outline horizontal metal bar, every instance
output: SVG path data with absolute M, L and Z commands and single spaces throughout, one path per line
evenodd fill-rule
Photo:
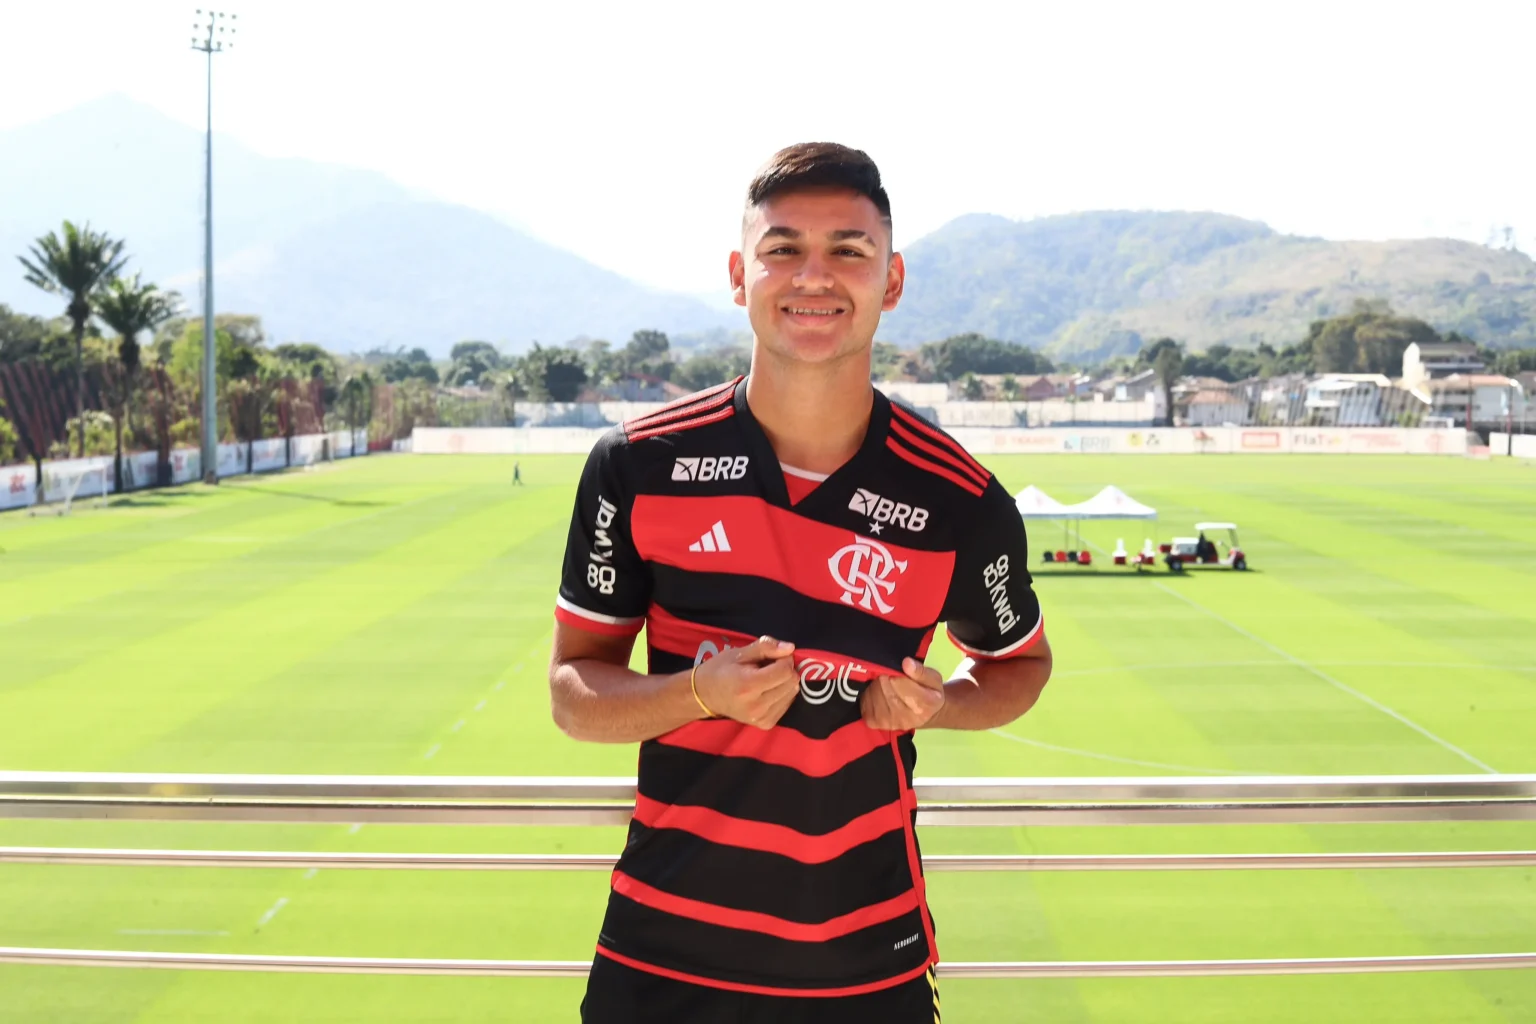
M 0 818 L 18 818 L 311 823 L 351 823 L 623 826 L 629 823 L 633 807 L 627 803 L 595 803 L 347 800 L 314 798 L 306 800 L 227 797 L 177 798 L 93 796 L 64 797 L 0 796 Z M 1252 823 L 1311 823 L 1536 820 L 1536 798 L 1478 799 L 1431 800 L 1355 800 L 1310 801 L 1045 804 L 992 803 L 920 805 L 918 824 L 956 826 L 1021 826 Z
M 612 869 L 617 859 L 613 854 L 471 854 L 176 850 L 31 847 L 0 847 L 0 863 L 111 866 L 207 867 L 282 869 L 330 869 L 604 871 Z M 926 871 L 1106 871 L 1368 869 L 1518 867 L 1536 866 L 1536 851 L 1436 851 L 1422 852 L 1201 854 L 1103 855 L 926 855 L 923 860 Z
M 940 978 L 1019 978 L 1184 977 L 1401 973 L 1536 968 L 1536 953 L 1495 953 L 1430 956 L 1299 958 L 1192 961 L 1018 962 L 980 962 L 939 964 L 938 971 Z
M 634 777 L 363 776 L 0 771 L 0 796 L 99 796 L 313 798 L 380 800 L 633 801 L 637 789 Z M 1536 797 L 1536 775 L 1467 775 L 1159 777 L 1019 778 L 928 778 L 915 780 L 914 788 L 920 801 L 1097 802 L 1144 800 L 1423 799 Z
M 175 799 L 149 797 L 0 797 L 0 818 L 14 818 L 311 823 L 334 824 L 364 823 L 580 826 L 628 826 L 633 812 L 633 803 L 488 803 L 461 801 L 359 801 L 334 799 L 295 800 L 222 797 Z
M 366 958 L 200 953 L 181 953 L 0 947 L 0 964 L 301 973 L 395 975 L 456 975 L 581 978 L 590 970 L 588 961 L 539 961 Z M 1486 953 L 1464 955 L 1179 961 L 1102 961 L 970 962 L 940 963 L 939 978 L 1056 978 L 1348 974 L 1536 968 L 1536 953 Z
M 1109 825 L 1321 823 L 1536 820 L 1536 799 L 1519 798 L 1503 800 L 1341 800 L 1318 802 L 1288 801 L 1281 802 L 1045 804 L 929 804 L 918 807 L 918 824 L 953 826 L 1074 826 Z
M 349 800 L 475 799 L 482 800 L 633 801 L 636 795 L 636 778 L 561 776 L 540 777 L 452 776 L 333 776 L 325 775 L 62 772 L 0 771 L 0 795 L 195 797 L 318 798 Z

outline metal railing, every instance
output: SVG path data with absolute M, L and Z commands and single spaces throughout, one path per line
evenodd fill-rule
M 0 817 L 342 823 L 362 822 L 578 825 L 627 825 L 635 796 L 634 778 L 549 778 L 241 775 L 0 772 Z M 1376 822 L 1536 820 L 1536 774 L 1452 776 L 1329 776 L 1186 778 L 927 779 L 915 782 L 920 823 L 950 825 L 1023 825 Z M 0 863 L 139 866 L 469 870 L 609 870 L 616 860 L 608 854 L 439 854 L 0 847 Z M 1523 867 L 1536 865 L 1536 851 L 1101 855 L 931 855 L 923 859 L 927 871 L 1338 870 L 1444 867 Z M 944 978 L 1066 978 L 1367 973 L 1536 968 L 1536 952 L 1415 956 L 1171 961 L 943 962 L 938 973 Z M 589 969 L 588 962 L 288 956 L 0 947 L 0 963 L 272 972 L 580 977 Z

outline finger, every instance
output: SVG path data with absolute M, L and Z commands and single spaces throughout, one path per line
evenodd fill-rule
M 944 697 L 943 692 L 903 677 L 892 677 L 892 687 L 907 715 L 904 721 L 907 727 L 914 727 L 914 723 L 925 721 L 934 714 L 943 703 Z
M 777 724 L 793 704 L 798 693 L 798 689 L 787 691 L 782 695 L 775 698 L 770 711 L 770 724 Z
M 890 730 L 895 728 L 897 714 L 891 702 L 889 677 L 882 676 L 876 679 L 868 688 L 861 711 L 865 712 L 866 722 L 872 729 Z
M 912 658 L 904 658 L 902 667 L 907 677 L 931 689 L 942 689 L 944 684 L 943 676 L 935 670 Z
M 765 730 L 773 728 L 779 721 L 793 702 L 795 693 L 792 691 L 783 695 L 775 694 L 773 698 L 759 705 L 760 710 L 751 723 L 755 726 Z
M 794 652 L 794 644 L 765 635 L 737 650 L 736 658 L 737 662 L 757 662 L 784 659 Z
M 745 681 L 755 688 L 767 690 L 787 689 L 797 687 L 799 682 L 798 672 L 791 661 L 787 659 L 779 659 L 765 663 L 744 668 Z

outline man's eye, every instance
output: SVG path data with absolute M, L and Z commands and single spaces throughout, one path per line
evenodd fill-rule
M 780 246 L 773 249 L 769 250 L 768 255 L 793 255 L 796 251 L 792 246 Z
M 865 254 L 861 251 L 853 248 L 845 248 L 838 250 L 838 254 L 848 256 L 861 257 Z

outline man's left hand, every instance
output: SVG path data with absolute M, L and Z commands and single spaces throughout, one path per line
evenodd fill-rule
M 871 729 L 902 732 L 914 730 L 927 724 L 945 704 L 944 681 L 940 673 L 911 658 L 904 658 L 902 665 L 904 675 L 897 676 L 881 675 L 868 685 L 860 699 L 862 719 Z

